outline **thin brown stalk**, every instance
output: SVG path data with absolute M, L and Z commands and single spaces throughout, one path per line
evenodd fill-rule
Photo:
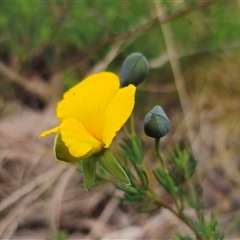
M 167 52 L 169 56 L 169 60 L 172 70 L 176 86 L 178 92 L 179 98 L 183 113 L 190 144 L 192 145 L 196 137 L 194 132 L 192 128 L 193 112 L 191 111 L 189 112 L 191 106 L 190 101 L 187 90 L 186 89 L 185 82 L 180 65 L 179 59 L 178 59 L 174 57 L 178 55 L 178 53 L 176 49 L 175 38 L 172 30 L 170 25 L 167 23 L 161 26 L 161 27 L 166 46 Z M 164 12 L 165 10 L 164 6 L 161 2 L 155 1 L 154 0 L 156 9 L 158 16 L 161 16 Z M 192 147 L 194 155 L 197 155 L 196 151 L 197 150 Z M 159 17 L 159 22 L 161 22 L 161 17 Z
M 35 95 L 40 98 L 43 102 L 48 103 L 52 98 L 54 92 L 44 81 L 40 81 L 36 82 L 29 81 L 15 72 L 7 66 L 2 62 L 0 60 L 0 73 L 5 76 L 8 80 L 13 82 L 16 83 L 22 87 L 27 91 Z
M 52 232 L 54 236 L 57 232 L 59 228 L 60 224 L 60 218 L 61 206 L 64 193 L 64 191 L 68 183 L 73 176 L 76 171 L 75 168 L 72 167 L 65 170 L 64 174 L 63 172 L 62 174 L 53 190 L 52 197 L 50 201 L 49 212 L 50 216 L 50 223 L 52 228 Z

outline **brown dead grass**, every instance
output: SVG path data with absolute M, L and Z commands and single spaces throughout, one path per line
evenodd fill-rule
M 95 188 L 88 192 L 78 187 L 83 183 L 82 177 L 73 166 L 54 160 L 52 149 L 53 137 L 39 140 L 38 135 L 44 130 L 57 124 L 54 114 L 55 103 L 50 104 L 42 113 L 31 110 L 16 103 L 10 103 L 6 105 L 1 104 L 1 109 L 7 109 L 8 115 L 0 119 L 0 239 L 52 239 L 58 230 L 64 230 L 69 231 L 69 239 L 96 239 L 100 237 L 119 238 L 127 236 L 132 239 L 162 239 L 172 238 L 176 231 L 187 232 L 188 230 L 173 216 L 167 210 L 162 210 L 152 215 L 140 214 L 132 207 L 123 206 L 113 195 L 118 194 L 111 184 Z M 239 125 L 240 117 L 240 103 L 239 99 L 240 91 L 239 75 L 240 77 L 239 58 L 228 59 L 220 57 L 211 62 L 211 67 L 206 64 L 194 65 L 183 72 L 191 102 L 191 110 L 195 117 L 190 127 L 195 135 L 195 141 L 190 143 L 192 149 L 196 143 L 197 155 L 199 162 L 199 173 L 203 180 L 206 213 L 214 208 L 222 230 L 230 237 L 239 236 L 239 224 L 240 188 L 239 165 L 240 129 Z M 165 141 L 169 144 L 173 142 L 181 141 L 186 138 L 185 126 L 181 118 L 181 112 L 177 112 L 171 116 L 173 131 Z

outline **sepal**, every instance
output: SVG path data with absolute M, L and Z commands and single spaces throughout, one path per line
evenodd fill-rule
M 108 172 L 115 178 L 123 183 L 130 185 L 130 181 L 125 171 L 124 170 L 115 158 L 111 151 L 109 149 L 105 149 L 101 154 L 97 155 L 96 155 L 98 159 L 98 163 Z
M 64 142 L 62 140 L 61 134 L 59 133 L 57 133 L 55 138 L 54 147 L 54 151 L 55 157 L 59 160 L 67 162 L 76 162 L 80 160 L 80 159 L 73 156 L 70 153 Z
M 90 158 L 82 160 L 82 168 L 84 176 L 84 180 L 86 189 L 89 190 L 92 186 L 93 185 L 95 180 L 96 164 L 97 160 L 95 156 L 94 155 L 90 157 Z

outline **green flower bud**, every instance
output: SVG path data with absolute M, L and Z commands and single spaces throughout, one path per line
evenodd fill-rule
M 144 130 L 146 135 L 153 138 L 157 139 L 161 138 L 166 135 L 169 131 L 171 127 L 171 124 L 168 118 L 165 113 L 161 107 L 157 105 L 145 116 L 144 123 Z
M 143 82 L 143 81 L 146 77 L 148 73 L 149 69 L 148 63 L 145 57 L 140 53 L 131 53 L 125 60 L 121 68 L 120 77 L 120 83 L 121 87 L 124 87 L 130 85 L 128 84 L 132 84 L 136 86 Z

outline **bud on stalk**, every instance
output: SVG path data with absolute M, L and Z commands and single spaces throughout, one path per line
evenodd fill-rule
M 131 53 L 125 60 L 121 68 L 120 77 L 120 83 L 121 87 L 124 87 L 130 85 L 128 84 L 132 84 L 136 86 L 143 82 L 146 77 L 148 73 L 149 69 L 148 63 L 145 57 L 140 53 Z
M 165 113 L 161 107 L 157 105 L 145 116 L 144 123 L 144 130 L 146 135 L 153 138 L 157 139 L 161 138 L 166 135 L 169 131 L 171 127 L 171 124 L 168 118 Z

